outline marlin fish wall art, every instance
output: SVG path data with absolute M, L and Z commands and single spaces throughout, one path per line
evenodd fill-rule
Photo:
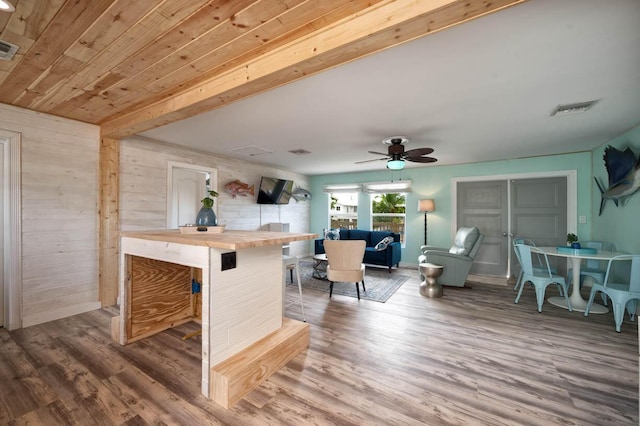
M 599 215 L 603 212 L 604 206 L 607 200 L 613 200 L 616 206 L 625 199 L 635 193 L 640 187 L 640 158 L 636 159 L 635 155 L 632 150 L 628 147 L 625 151 L 621 151 L 616 148 L 608 145 L 605 149 L 603 157 L 609 177 L 609 187 L 605 189 L 595 176 L 594 179 L 601 193 L 601 201 Z

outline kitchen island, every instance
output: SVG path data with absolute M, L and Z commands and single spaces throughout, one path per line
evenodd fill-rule
M 309 346 L 309 324 L 283 317 L 282 245 L 317 238 L 316 234 L 251 231 L 227 231 L 219 233 L 182 233 L 178 230 L 121 232 L 120 241 L 119 301 L 121 314 L 112 320 L 111 336 L 122 345 L 127 344 L 189 321 L 198 321 L 201 325 L 202 337 L 202 360 L 201 393 L 226 408 L 231 406 L 299 353 Z

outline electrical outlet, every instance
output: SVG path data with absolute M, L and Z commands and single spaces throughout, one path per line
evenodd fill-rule
M 221 271 L 223 271 L 236 268 L 236 252 L 228 252 L 226 253 L 222 253 L 221 256 Z
M 586 224 L 587 222 L 587 217 L 585 216 L 579 216 L 578 222 L 581 224 Z

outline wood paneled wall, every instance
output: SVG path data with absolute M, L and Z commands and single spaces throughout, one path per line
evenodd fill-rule
M 310 202 L 297 202 L 292 199 L 288 205 L 256 205 L 257 193 L 261 177 L 266 176 L 290 179 L 294 181 L 294 187 L 299 186 L 309 190 L 308 178 L 303 175 L 269 167 L 195 151 L 178 146 L 140 138 L 123 139 L 120 147 L 121 153 L 120 192 L 120 212 L 121 230 L 166 229 L 167 213 L 166 204 L 167 166 L 169 161 L 201 165 L 218 169 L 219 195 L 217 199 L 219 224 L 224 225 L 227 229 L 244 230 L 266 230 L 270 222 L 289 222 L 291 232 L 309 232 Z M 255 195 L 233 197 L 223 191 L 223 185 L 236 179 L 255 186 Z M 291 255 L 301 255 L 309 253 L 309 243 L 304 241 L 291 244 Z
M 0 103 L 0 128 L 22 134 L 22 248 L 23 276 L 21 295 L 24 327 L 99 308 L 98 259 L 98 221 L 100 127 L 6 105 Z M 299 186 L 309 189 L 307 177 L 290 172 L 197 152 L 177 146 L 151 141 L 130 139 L 121 142 L 120 191 L 120 230 L 166 228 L 166 190 L 168 161 L 198 164 L 218 168 L 221 195 L 217 200 L 220 223 L 231 229 L 251 230 L 266 229 L 269 222 L 290 222 L 292 232 L 309 232 L 310 203 L 291 201 L 288 206 L 257 206 L 255 196 L 233 198 L 221 190 L 224 183 L 237 179 L 258 186 L 262 175 L 291 179 Z M 300 255 L 309 253 L 309 242 L 296 242 L 291 245 L 291 253 Z
M 98 174 L 99 127 L 87 124 L 0 104 L 0 128 L 21 133 L 22 139 L 22 279 L 22 310 L 24 327 L 99 308 L 98 295 L 98 255 L 97 251 L 98 221 L 97 199 L 98 195 Z

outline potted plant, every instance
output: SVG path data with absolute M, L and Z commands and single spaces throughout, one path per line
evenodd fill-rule
M 215 191 L 209 190 L 207 196 L 201 200 L 202 204 L 202 207 L 198 213 L 196 220 L 196 226 L 217 226 L 217 218 L 212 208 L 214 204 L 214 198 L 220 195 Z
M 576 234 L 572 233 L 568 233 L 567 236 L 567 245 L 569 246 L 573 246 L 578 241 L 578 237 Z

